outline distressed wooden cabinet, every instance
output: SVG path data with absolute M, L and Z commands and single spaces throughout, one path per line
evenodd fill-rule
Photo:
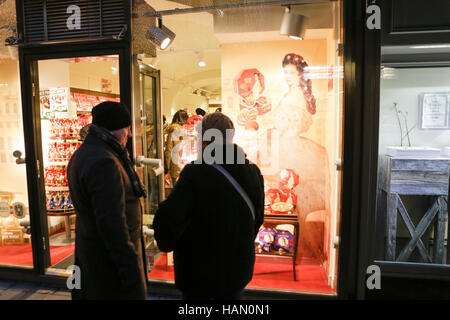
M 424 262 L 431 263 L 444 263 L 445 225 L 448 221 L 447 210 L 447 200 L 449 180 L 449 169 L 450 159 L 442 158 L 429 159 L 425 158 L 398 158 L 384 155 L 384 167 L 381 188 L 384 196 L 386 196 L 386 261 L 406 261 L 416 247 Z M 432 205 L 422 216 L 417 226 L 414 225 L 401 199 L 401 195 L 412 195 L 429 196 L 433 198 Z M 396 250 L 398 212 L 403 220 L 410 234 L 411 238 L 397 256 Z M 423 235 L 434 221 L 434 234 L 433 253 L 432 258 L 422 240 Z M 447 263 L 449 263 L 449 249 L 447 245 Z

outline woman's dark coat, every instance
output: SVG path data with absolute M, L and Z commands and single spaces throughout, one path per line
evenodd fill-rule
M 153 221 L 156 240 L 159 248 L 164 252 L 174 251 L 174 262 L 176 287 L 185 293 L 205 295 L 215 295 L 230 294 L 244 288 L 252 278 L 255 258 L 254 241 L 258 230 L 263 222 L 264 206 L 264 184 L 262 175 L 258 167 L 247 160 L 245 164 L 226 164 L 222 165 L 237 181 L 249 195 L 255 207 L 256 218 L 254 222 L 247 204 L 222 173 L 208 164 L 189 164 L 182 170 L 178 182 L 166 201 L 161 203 Z M 238 147 L 234 144 L 235 155 Z
M 76 222 L 75 262 L 81 269 L 81 289 L 72 291 L 72 299 L 146 299 L 146 281 L 143 240 L 142 233 L 142 214 L 140 201 L 134 192 L 128 175 L 119 159 L 108 144 L 90 132 L 83 144 L 73 155 L 68 166 L 68 178 L 71 196 L 77 213 Z

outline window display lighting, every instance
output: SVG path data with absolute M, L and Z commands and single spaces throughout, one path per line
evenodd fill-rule
M 176 35 L 172 31 L 162 24 L 162 18 L 158 16 L 158 26 L 151 26 L 147 32 L 147 36 L 146 34 L 147 39 L 148 39 L 162 50 L 165 50 L 173 41 Z
M 287 35 L 290 39 L 303 40 L 305 35 L 306 29 L 307 24 L 309 19 L 305 16 L 291 12 L 290 6 L 287 6 L 283 17 L 280 29 L 280 35 Z

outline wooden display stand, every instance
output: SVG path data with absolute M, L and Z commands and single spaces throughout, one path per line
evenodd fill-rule
M 265 252 L 257 253 L 256 256 L 264 257 L 265 256 L 270 256 L 284 259 L 288 258 L 292 259 L 293 271 L 294 281 L 296 281 L 296 260 L 298 245 L 299 226 L 297 214 L 283 214 L 285 215 L 277 214 L 272 214 L 268 215 L 265 215 L 263 225 L 265 227 L 272 228 L 276 228 L 276 226 L 284 224 L 289 224 L 294 226 L 294 245 L 293 249 L 289 252 L 279 253 L 281 252 Z M 295 213 L 298 211 L 295 209 Z
M 444 263 L 445 222 L 446 222 L 449 175 L 449 165 L 450 159 L 441 158 L 433 159 L 410 159 L 386 156 L 384 182 L 382 186 L 382 196 L 386 197 L 386 260 L 391 261 L 407 261 L 416 247 L 423 261 L 427 263 Z M 401 199 L 401 195 L 413 195 L 428 196 L 433 199 L 431 207 L 424 213 L 418 225 L 414 226 L 412 220 Z M 403 220 L 411 237 L 409 241 L 399 254 L 396 253 L 397 227 L 397 211 Z M 421 238 L 434 221 L 433 259 L 430 257 L 426 243 L 424 244 Z M 450 246 L 447 246 L 447 264 L 450 264 Z
M 63 210 L 59 211 L 47 211 L 47 215 L 50 216 L 63 216 L 64 218 L 65 230 L 66 236 L 65 241 L 69 244 L 73 243 L 74 239 L 73 240 L 71 235 L 70 220 L 70 216 L 76 214 L 75 210 L 68 210 L 64 211 Z

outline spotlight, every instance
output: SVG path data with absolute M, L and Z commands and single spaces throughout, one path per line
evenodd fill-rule
M 198 65 L 200 67 L 204 67 L 206 66 L 206 62 L 204 60 L 203 54 L 198 52 L 197 51 Z
M 151 26 L 147 32 L 146 36 L 147 38 L 148 39 L 162 50 L 166 49 L 173 41 L 175 37 L 175 33 L 172 32 L 172 31 L 162 24 L 162 20 L 159 16 L 158 19 L 158 26 Z
M 286 35 L 292 39 L 303 40 L 306 31 L 306 27 L 309 19 L 305 16 L 291 12 L 290 6 L 286 7 L 280 29 L 280 35 Z

